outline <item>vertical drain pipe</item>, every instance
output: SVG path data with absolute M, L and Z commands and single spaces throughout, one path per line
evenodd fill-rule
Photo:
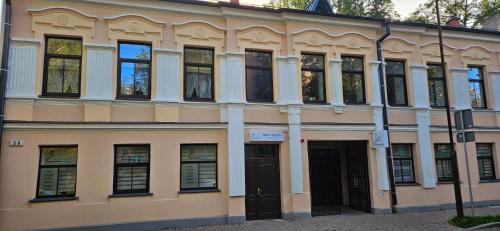
M 2 56 L 0 74 L 0 158 L 2 152 L 1 152 L 3 136 L 4 118 L 5 111 L 4 109 L 5 103 L 6 83 L 8 72 L 8 64 L 10 41 L 11 15 L 11 0 L 5 0 L 4 4 L 5 4 L 3 35 L 3 41 Z
M 377 51 L 377 59 L 380 63 L 378 68 L 380 88 L 381 100 L 383 104 L 383 125 L 384 129 L 387 133 L 387 138 L 389 147 L 386 148 L 387 163 L 389 179 L 390 184 L 391 202 L 391 207 L 393 214 L 395 211 L 395 205 L 397 205 L 397 197 L 395 183 L 394 179 L 393 166 L 391 146 L 388 121 L 387 105 L 385 93 L 384 69 L 382 53 L 382 43 L 391 33 L 391 26 L 390 28 L 391 21 L 389 18 L 382 23 L 385 27 L 385 33 L 376 41 Z

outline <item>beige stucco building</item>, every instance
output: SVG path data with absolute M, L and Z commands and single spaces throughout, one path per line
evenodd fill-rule
M 14 0 L 12 4 L 12 21 L 3 136 L 0 161 L 0 230 L 21 230 L 63 228 L 151 229 L 176 226 L 240 223 L 252 219 L 275 218 L 295 219 L 338 212 L 347 207 L 373 213 L 391 213 L 390 183 L 386 150 L 378 139 L 383 129 L 382 105 L 378 67 L 384 65 L 394 172 L 398 212 L 453 208 L 454 199 L 443 91 L 443 76 L 438 67 L 440 56 L 436 29 L 430 25 L 393 22 L 391 35 L 382 43 L 384 63 L 377 61 L 376 41 L 384 32 L 383 20 L 283 9 L 276 10 L 222 3 L 170 0 L 77 0 L 63 1 L 41 0 Z M 476 141 L 467 145 L 474 199 L 480 205 L 500 204 L 500 32 L 446 27 L 442 31 L 451 109 L 473 109 Z M 463 144 L 456 144 L 464 203 L 468 201 L 466 169 Z

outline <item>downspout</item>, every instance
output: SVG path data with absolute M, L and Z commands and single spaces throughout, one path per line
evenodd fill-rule
M 385 92 L 384 69 L 384 64 L 382 54 L 382 43 L 391 33 L 391 26 L 390 28 L 391 20 L 389 19 L 383 22 L 383 24 L 385 27 L 385 33 L 376 41 L 377 51 L 377 59 L 380 63 L 378 68 L 379 76 L 380 89 L 381 99 L 383 106 L 383 127 L 386 132 L 387 136 L 387 140 L 389 145 L 386 149 L 387 163 L 389 179 L 390 184 L 391 202 L 391 208 L 394 213 L 395 211 L 395 205 L 397 205 L 397 197 L 395 183 L 394 179 L 393 166 L 392 156 L 391 143 L 389 132 L 388 116 L 387 109 L 387 105 Z
M 2 152 L 1 152 L 3 136 L 4 118 L 5 111 L 4 109 L 5 103 L 6 83 L 8 72 L 8 64 L 10 41 L 9 36 L 10 38 L 11 18 L 11 0 L 5 0 L 4 24 L 2 56 L 0 74 L 0 158 Z

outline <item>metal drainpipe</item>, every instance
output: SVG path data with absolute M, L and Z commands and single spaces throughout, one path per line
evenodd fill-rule
M 10 40 L 11 14 L 11 0 L 5 0 L 4 30 L 3 33 L 3 44 L 2 57 L 0 73 L 0 158 L 1 156 L 1 150 L 3 137 L 4 115 L 5 109 L 4 111 L 5 99 L 6 82 L 8 70 L 8 62 L 9 54 Z
M 390 186 L 391 200 L 391 208 L 394 214 L 395 210 L 395 205 L 397 205 L 397 197 L 395 184 L 393 170 L 392 152 L 391 147 L 391 142 L 389 132 L 387 105 L 385 93 L 384 69 L 382 53 L 382 49 L 381 47 L 382 43 L 391 33 L 391 26 L 390 28 L 391 20 L 389 19 L 383 22 L 384 27 L 385 25 L 385 33 L 378 39 L 376 43 L 377 49 L 377 58 L 380 63 L 378 69 L 379 75 L 380 89 L 381 99 L 383 106 L 383 126 L 385 131 L 387 131 L 387 136 L 389 147 L 386 148 L 387 163 Z

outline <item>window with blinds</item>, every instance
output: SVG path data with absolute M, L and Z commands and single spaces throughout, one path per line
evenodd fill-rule
M 150 157 L 150 145 L 116 145 L 115 150 L 114 184 L 114 194 L 139 193 L 149 193 L 149 179 Z
M 41 155 L 40 153 L 39 171 L 37 193 L 37 198 L 52 197 L 74 197 L 76 192 L 77 164 L 77 146 L 45 146 L 40 147 Z
M 476 145 L 476 150 L 480 180 L 491 180 L 496 178 L 495 174 L 495 170 L 493 154 L 493 146 L 492 144 L 478 143 Z
M 183 144 L 181 147 L 181 181 L 180 190 L 194 190 L 213 189 L 217 189 L 217 144 Z

